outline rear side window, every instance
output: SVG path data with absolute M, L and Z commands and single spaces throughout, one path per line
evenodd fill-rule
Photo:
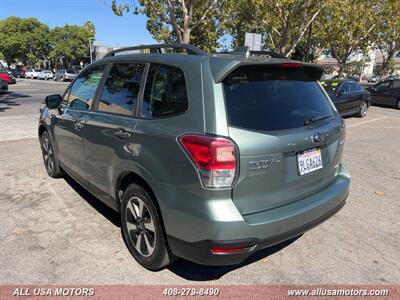
M 115 113 L 126 115 L 133 115 L 136 111 L 137 100 L 140 88 L 140 84 L 144 68 L 144 64 L 124 63 L 113 64 L 113 65 L 109 73 L 99 100 L 98 111 L 101 111 Z
M 268 131 L 281 130 L 301 127 L 305 125 L 306 120 L 321 116 L 333 115 L 333 111 L 319 84 L 301 68 L 279 68 L 260 66 L 244 66 L 238 68 L 225 79 L 223 83 L 229 125 L 235 127 L 259 131 Z
M 177 68 L 165 65 L 151 64 L 147 78 L 143 99 L 142 116 L 145 118 L 155 118 L 178 114 L 186 111 L 188 107 L 188 102 L 186 84 L 183 71 Z

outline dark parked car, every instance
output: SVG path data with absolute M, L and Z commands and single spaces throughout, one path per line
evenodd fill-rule
M 400 110 L 400 79 L 394 79 L 392 80 L 386 80 L 378 83 L 368 88 L 371 93 L 371 100 L 372 104 L 385 105 L 395 106 Z
M 359 84 L 353 80 L 335 80 L 331 81 L 322 81 L 321 83 L 330 97 L 339 112 L 343 116 L 347 116 L 354 115 L 358 117 L 364 117 L 367 113 L 367 111 L 371 103 L 371 97 L 370 93 L 366 90 Z
M 372 75 L 368 80 L 367 82 L 370 83 L 377 83 L 380 79 L 380 77 L 376 75 Z
M 233 54 L 208 54 L 188 43 L 131 47 L 116 50 L 85 68 L 69 86 L 63 95 L 51 95 L 46 98 L 46 105 L 41 111 L 38 131 L 45 167 L 50 177 L 61 177 L 64 171 L 106 204 L 120 213 L 123 236 L 132 255 L 142 266 L 154 270 L 164 267 L 180 257 L 202 264 L 215 265 L 238 264 L 256 251 L 300 235 L 335 214 L 345 203 L 349 190 L 350 176 L 341 161 L 345 136 L 344 122 L 319 84 L 323 69 L 318 65 L 294 61 L 274 55 L 252 56 L 245 47 Z M 160 52 L 165 48 L 185 49 L 187 55 Z M 128 53 L 139 49 L 150 49 L 150 53 Z
M 25 74 L 25 72 L 21 70 L 15 69 L 12 70 L 12 75 L 16 78 L 23 78 Z
M 8 83 L 2 79 L 0 77 L 0 93 L 4 93 L 8 91 Z

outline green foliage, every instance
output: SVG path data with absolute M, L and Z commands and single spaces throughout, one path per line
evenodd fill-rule
M 375 28 L 374 17 L 376 13 L 376 5 L 379 0 L 329 0 L 317 24 L 318 28 L 318 38 L 325 47 L 330 49 L 332 56 L 337 60 L 340 67 L 339 76 L 343 73 L 348 58 L 354 50 L 361 50 L 365 52 L 370 42 L 371 37 Z
M 299 42 L 303 39 L 309 28 L 319 15 L 324 6 L 324 1 L 319 0 L 238 0 L 236 1 L 229 1 L 226 10 L 225 23 L 226 29 L 234 37 L 234 46 L 243 45 L 246 32 L 262 33 L 269 48 L 284 55 L 290 56 L 294 51 Z
M 7 63 L 21 62 L 26 65 L 35 66 L 41 62 L 50 60 L 58 65 L 77 64 L 81 61 L 88 61 L 89 50 L 88 49 L 88 43 L 89 37 L 94 37 L 95 33 L 95 27 L 93 23 L 89 21 L 82 26 L 68 25 L 50 30 L 48 26 L 42 23 L 35 18 L 26 18 L 10 17 L 4 20 L 0 20 L 0 52 Z
M 353 61 L 351 62 L 346 64 L 344 68 L 344 72 L 349 75 L 356 75 L 361 76 L 363 68 L 364 68 L 364 62 L 362 61 Z
M 393 62 L 392 60 L 396 53 L 400 48 L 400 0 L 381 0 L 377 8 L 377 12 L 375 15 L 374 21 L 377 27 L 373 35 L 373 40 L 378 48 L 383 53 L 383 64 L 381 72 L 383 76 L 394 71 L 393 68 Z
M 224 33 L 219 23 L 219 15 L 222 10 L 224 2 L 229 0 L 216 1 L 218 0 L 140 0 L 136 1 L 134 0 L 118 2 L 117 0 L 113 0 L 112 5 L 112 9 L 116 15 L 121 16 L 125 13 L 144 14 L 148 18 L 147 23 L 147 28 L 151 34 L 158 42 L 171 43 L 176 42 L 187 43 L 191 43 L 200 47 L 207 51 L 213 51 L 220 46 L 217 41 Z
M 94 32 L 89 28 L 84 26 L 70 25 L 66 25 L 63 27 L 57 27 L 52 30 L 50 34 L 50 40 L 52 47 L 52 49 L 49 54 L 49 57 L 53 63 L 57 66 L 65 66 L 70 64 L 77 65 L 82 61 L 84 62 L 88 62 L 89 52 L 88 48 L 89 42 L 89 38 L 92 37 Z
M 45 58 L 50 49 L 49 40 L 48 42 L 49 29 L 47 25 L 40 23 L 36 18 L 30 18 L 24 19 L 16 17 L 11 17 L 0 21 L 0 51 L 3 55 L 6 62 L 10 64 L 18 60 L 26 64 L 34 65 L 41 59 Z

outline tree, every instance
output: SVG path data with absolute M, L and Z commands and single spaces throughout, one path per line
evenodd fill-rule
M 396 0 L 382 0 L 379 4 L 377 10 L 378 12 L 375 16 L 375 20 L 377 27 L 375 31 L 374 40 L 377 47 L 380 51 L 382 55 L 383 60 L 381 73 L 384 76 L 390 73 L 393 65 L 392 61 L 396 53 L 400 48 L 400 1 Z
M 88 26 L 68 25 L 61 27 L 55 27 L 50 33 L 50 40 L 52 47 L 52 49 L 49 56 L 55 65 L 60 66 L 65 66 L 78 65 L 81 61 L 85 62 L 89 62 L 89 50 L 88 46 L 89 42 L 89 38 L 93 37 L 95 31 L 94 26 L 90 29 Z
M 323 8 L 325 2 L 320 0 L 270 0 L 266 1 L 262 0 L 238 0 L 228 5 L 229 12 L 226 17 L 227 26 L 227 31 L 233 36 L 235 46 L 244 45 L 245 32 L 263 33 L 265 42 L 267 43 L 269 48 L 283 55 L 289 56 L 294 52 L 297 45 L 303 40 L 311 25 L 317 19 Z
M 376 5 L 379 0 L 329 0 L 329 4 L 325 6 L 322 16 L 317 24 L 320 39 L 322 44 L 329 48 L 332 56 L 339 63 L 339 78 L 343 73 L 349 57 L 356 49 L 365 52 L 372 34 L 372 32 L 375 28 L 374 20 L 376 12 Z
M 0 22 L 0 51 L 3 55 L 6 62 L 9 65 L 15 62 L 19 61 L 25 64 L 29 64 L 33 66 L 41 60 L 46 58 L 50 50 L 50 47 L 48 39 L 49 30 L 48 26 L 40 22 L 35 18 L 30 18 L 24 19 L 16 17 L 10 17 Z
M 120 4 L 117 0 L 113 0 L 112 5 L 112 9 L 116 15 L 120 16 L 125 13 L 132 12 L 136 14 L 142 13 L 148 17 L 147 28 L 151 34 L 157 41 L 166 43 L 175 42 L 196 44 L 206 50 L 214 50 L 218 45 L 217 40 L 222 35 L 222 31 L 218 27 L 218 22 L 216 16 L 218 11 L 220 11 L 224 1 L 210 0 L 137 0 L 124 1 Z
M 361 77 L 362 72 L 364 68 L 364 62 L 362 61 L 353 61 L 351 62 L 346 64 L 343 71 L 344 72 L 349 75 L 357 75 Z

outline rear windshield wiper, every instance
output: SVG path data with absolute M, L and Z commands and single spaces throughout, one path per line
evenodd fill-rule
M 309 125 L 313 123 L 314 122 L 319 121 L 325 119 L 334 117 L 333 114 L 327 114 L 325 115 L 320 115 L 313 118 L 308 119 L 304 121 L 304 125 Z

